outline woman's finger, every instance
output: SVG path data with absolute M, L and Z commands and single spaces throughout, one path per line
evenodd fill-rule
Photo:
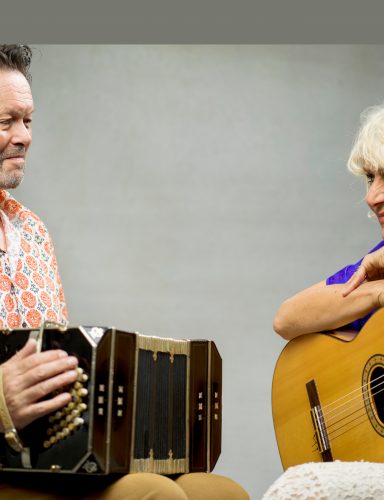
M 342 296 L 345 297 L 348 295 L 365 281 L 367 277 L 366 268 L 362 265 L 361 265 L 345 285 L 345 287 L 342 292 Z

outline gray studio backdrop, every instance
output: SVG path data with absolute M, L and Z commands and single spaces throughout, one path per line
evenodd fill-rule
M 223 451 L 215 472 L 235 478 L 249 490 L 252 499 L 257 499 L 282 471 L 274 436 L 270 404 L 270 387 L 275 362 L 284 342 L 272 332 L 272 318 L 281 301 L 296 291 L 325 277 L 370 249 L 381 238 L 377 225 L 367 217 L 362 183 L 345 172 L 345 163 L 363 109 L 384 99 L 384 51 L 379 46 L 62 46 L 38 46 L 33 61 L 33 91 L 35 100 L 34 137 L 25 181 L 18 191 L 18 198 L 45 219 L 54 239 L 72 324 L 112 325 L 149 334 L 179 338 L 214 338 L 224 360 Z

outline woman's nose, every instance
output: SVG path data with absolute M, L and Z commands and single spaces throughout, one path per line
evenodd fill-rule
M 366 197 L 366 202 L 371 208 L 378 203 L 384 203 L 384 179 L 381 175 L 376 175 L 369 188 Z

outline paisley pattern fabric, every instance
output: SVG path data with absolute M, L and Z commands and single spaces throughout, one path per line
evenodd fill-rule
M 52 242 L 51 238 L 45 226 L 39 217 L 18 202 L 6 190 L 0 190 L 0 216 L 5 232 L 7 251 L 0 251 L 0 329 L 35 328 L 41 325 L 45 321 L 53 321 L 63 324 L 67 324 L 67 312 L 64 295 Z

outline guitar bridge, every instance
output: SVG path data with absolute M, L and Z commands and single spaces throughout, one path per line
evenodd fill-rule
M 315 381 L 312 380 L 306 384 L 306 387 L 311 408 L 310 412 L 312 421 L 319 450 L 322 456 L 324 462 L 334 461 L 331 449 L 328 435 L 318 392 Z

